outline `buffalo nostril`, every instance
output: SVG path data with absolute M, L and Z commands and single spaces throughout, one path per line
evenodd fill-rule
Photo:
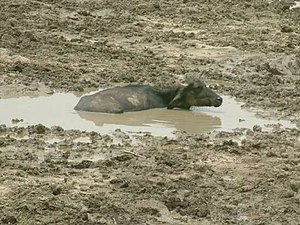
M 222 97 L 218 96 L 216 99 L 217 101 L 222 102 L 223 101 Z

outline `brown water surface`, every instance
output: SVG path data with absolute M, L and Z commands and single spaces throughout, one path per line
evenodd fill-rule
M 80 99 L 71 93 L 57 93 L 49 96 L 29 98 L 31 97 L 25 97 L 5 99 L 0 99 L 0 124 L 4 124 L 8 126 L 24 126 L 38 124 L 40 123 L 50 127 L 55 125 L 63 127 L 65 129 L 75 129 L 100 132 L 102 134 L 109 134 L 118 129 L 128 133 L 142 133 L 146 132 L 156 136 L 165 136 L 174 137 L 175 131 L 185 131 L 189 133 L 203 133 L 218 130 L 230 131 L 236 128 L 251 128 L 255 125 L 259 125 L 266 129 L 268 124 L 275 124 L 279 123 L 286 127 L 296 127 L 288 121 L 276 120 L 272 120 L 257 118 L 254 113 L 241 108 L 241 104 L 237 102 L 232 98 L 228 96 L 223 96 L 224 102 L 222 106 L 217 108 L 213 107 L 194 107 L 191 111 L 181 110 L 153 109 L 136 112 L 128 112 L 121 114 L 111 114 L 82 112 L 78 112 L 72 109 Z M 13 119 L 23 119 L 17 124 Z

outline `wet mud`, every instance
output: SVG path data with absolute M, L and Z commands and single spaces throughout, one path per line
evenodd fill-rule
M 190 0 L 170 1 L 111 1 L 1 0 L 0 5 L 0 100 L 46 96 L 58 93 L 85 93 L 102 88 L 133 83 L 147 84 L 160 87 L 173 86 L 191 76 L 203 79 L 221 96 L 231 96 L 244 103 L 242 108 L 255 112 L 260 119 L 287 120 L 293 122 L 293 126 L 270 125 L 267 130 L 258 122 L 248 127 L 235 126 L 233 130 L 222 131 L 214 129 L 204 133 L 177 131 L 174 137 L 154 136 L 148 133 L 130 134 L 117 127 L 109 135 L 99 132 L 65 128 L 59 124 L 53 126 L 41 123 L 18 128 L 18 124 L 26 123 L 25 118 L 18 116 L 8 125 L 0 125 L 0 224 L 155 224 L 300 224 L 300 218 L 300 46 L 300 8 L 291 0 L 259 1 L 194 1 Z M 0 119 L 4 111 L 0 107 Z M 57 109 L 66 105 L 56 105 Z M 239 118 L 242 125 L 244 118 Z

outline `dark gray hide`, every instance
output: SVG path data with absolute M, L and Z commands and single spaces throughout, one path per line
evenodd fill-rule
M 123 87 L 117 87 L 100 91 L 94 94 L 82 97 L 74 109 L 80 111 L 111 113 L 120 113 L 128 111 L 138 111 L 153 108 L 162 108 L 166 107 L 169 109 L 177 108 L 188 109 L 192 106 L 212 106 L 219 107 L 222 103 L 222 98 L 210 89 L 201 81 L 193 81 L 186 86 L 182 86 L 172 89 L 166 90 L 162 90 L 146 85 L 131 85 Z

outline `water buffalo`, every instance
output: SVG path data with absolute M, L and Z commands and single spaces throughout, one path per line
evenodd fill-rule
M 94 94 L 82 97 L 74 109 L 80 111 L 111 113 L 121 113 L 131 111 L 139 111 L 154 108 L 162 108 L 166 107 L 169 109 L 177 108 L 188 109 L 192 106 L 212 106 L 219 107 L 222 103 L 222 98 L 209 88 L 201 81 L 192 81 L 187 84 L 172 89 L 164 90 L 159 89 L 146 85 L 130 85 L 122 87 L 116 87 L 100 91 Z

